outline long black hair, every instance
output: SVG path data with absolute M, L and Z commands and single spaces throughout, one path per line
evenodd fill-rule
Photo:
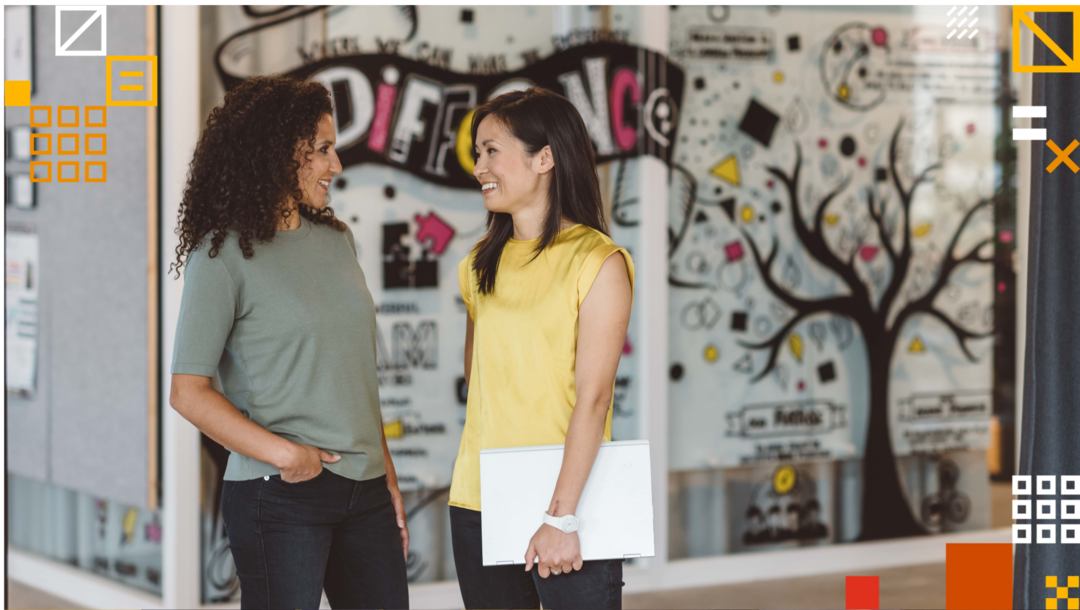
M 546 89 L 534 87 L 523 91 L 514 91 L 499 96 L 478 107 L 473 116 L 471 127 L 472 141 L 476 141 L 478 127 L 483 119 L 489 117 L 496 118 L 523 147 L 527 154 L 534 155 L 546 146 L 550 146 L 554 164 L 549 190 L 549 207 L 540 241 L 535 251 L 534 258 L 555 241 L 563 217 L 608 235 L 592 143 L 579 112 L 565 97 Z M 480 293 L 493 294 L 499 260 L 505 245 L 513 234 L 513 221 L 510 214 L 489 212 L 487 218 L 488 233 L 477 245 L 473 268 L 477 272 Z

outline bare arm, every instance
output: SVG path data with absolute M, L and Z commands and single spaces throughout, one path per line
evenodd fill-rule
M 180 414 L 205 434 L 226 448 L 251 458 L 274 466 L 281 470 L 283 480 L 290 482 L 304 481 L 318 475 L 322 468 L 321 462 L 337 462 L 340 457 L 310 446 L 294 443 L 265 429 L 246 417 L 223 395 L 211 386 L 211 378 L 199 375 L 173 374 L 169 404 Z
M 388 488 L 390 491 L 395 512 L 397 522 L 402 540 L 404 555 L 407 561 L 410 536 L 406 521 L 406 513 L 396 474 L 396 470 L 393 464 L 391 455 L 387 443 L 385 433 L 385 427 L 382 430 L 382 443 Z
M 573 515 L 603 439 L 608 410 L 611 404 L 614 381 L 629 323 L 632 293 L 625 261 L 622 255 L 612 255 L 606 260 L 580 308 L 575 378 L 577 401 L 570 420 L 565 445 L 562 467 L 548 512 L 551 516 Z
M 575 380 L 577 399 L 570 421 L 565 442 L 563 462 L 548 512 L 552 517 L 574 514 L 603 439 L 608 410 L 612 400 L 614 380 L 628 328 L 632 299 L 632 290 L 624 257 L 613 255 L 606 260 L 580 308 Z M 534 537 L 526 554 L 526 571 L 530 570 L 535 557 L 540 576 L 546 578 L 551 569 L 567 572 L 581 567 L 580 544 L 576 533 L 568 534 L 544 524 Z

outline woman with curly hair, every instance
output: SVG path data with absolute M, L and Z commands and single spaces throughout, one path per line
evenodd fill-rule
M 353 235 L 327 205 L 329 183 L 342 169 L 335 150 L 336 137 L 330 93 L 321 84 L 278 77 L 248 79 L 226 95 L 223 104 L 212 111 L 196 149 L 180 207 L 176 271 L 186 265 L 183 295 L 175 338 L 170 405 L 205 434 L 231 451 L 224 477 L 221 511 L 241 587 L 243 608 L 318 608 L 324 588 L 333 608 L 408 608 L 406 561 L 409 540 L 402 500 L 382 426 L 376 371 L 376 333 L 374 304 L 358 261 Z M 220 376 L 222 393 L 210 386 L 215 373 Z

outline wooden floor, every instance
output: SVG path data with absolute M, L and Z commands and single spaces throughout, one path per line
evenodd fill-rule
M 710 608 L 719 609 L 734 608 L 843 608 L 845 604 L 845 574 L 794 578 L 778 578 L 771 580 L 703 588 L 625 595 L 623 606 L 626 610 L 657 608 L 671 609 Z M 945 563 L 869 571 L 860 575 L 879 576 L 879 608 L 933 609 L 945 607 Z M 8 580 L 8 609 L 81 608 L 70 602 L 15 582 Z M 1011 524 L 1011 487 L 1007 484 L 995 484 L 991 486 L 992 502 L 992 528 L 1006 527 Z

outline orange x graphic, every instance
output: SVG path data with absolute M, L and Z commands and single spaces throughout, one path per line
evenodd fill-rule
M 1057 166 L 1063 162 L 1075 173 L 1080 172 L 1080 167 L 1071 160 L 1070 155 L 1073 150 L 1080 146 L 1080 142 L 1074 139 L 1070 145 L 1063 151 L 1051 140 L 1047 140 L 1047 146 L 1054 151 L 1057 157 L 1046 169 L 1051 174 Z

